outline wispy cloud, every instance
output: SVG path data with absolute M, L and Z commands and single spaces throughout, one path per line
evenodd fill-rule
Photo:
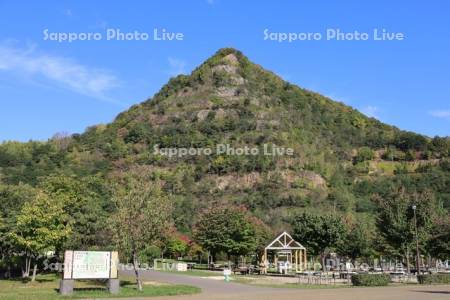
M 173 76 L 186 73 L 186 67 L 187 63 L 185 61 L 178 59 L 170 57 L 168 57 L 169 69 L 167 72 L 169 75 Z
M 206 1 L 209 5 L 213 5 L 215 2 L 215 0 L 206 0 Z
M 369 105 L 362 108 L 361 111 L 362 113 L 369 117 L 379 118 L 378 115 L 379 109 L 378 107 Z
M 434 111 L 429 111 L 429 114 L 434 117 L 448 119 L 450 120 L 450 110 L 432 110 Z
M 107 95 L 110 92 L 119 85 L 119 80 L 112 72 L 102 69 L 90 67 L 79 63 L 73 59 L 40 53 L 32 46 L 25 49 L 18 48 L 7 44 L 0 44 L 0 72 L 3 71 L 14 73 L 26 79 L 32 78 L 33 80 L 40 81 L 44 79 L 46 84 L 50 83 L 51 85 L 71 90 L 77 93 L 92 97 L 101 100 L 119 103 Z

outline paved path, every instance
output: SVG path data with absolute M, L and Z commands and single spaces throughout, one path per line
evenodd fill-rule
M 147 280 L 177 284 L 182 284 L 196 286 L 201 288 L 203 293 L 210 294 L 237 294 L 272 291 L 279 290 L 278 288 L 270 288 L 260 287 L 230 282 L 226 282 L 223 280 L 213 279 L 204 277 L 184 275 L 179 275 L 167 272 L 161 272 L 150 270 L 141 271 L 140 275 L 144 281 Z M 134 276 L 133 271 L 121 271 L 120 275 Z M 220 273 L 218 273 L 219 277 Z
M 192 276 L 152 271 L 144 271 L 140 273 L 144 280 L 148 280 L 179 284 L 184 284 L 196 286 L 202 288 L 202 293 L 193 295 L 176 296 L 143 298 L 141 299 L 162 300 L 173 300 L 177 299 L 184 300 L 272 300 L 276 299 L 291 300 L 310 299 L 321 300 L 407 300 L 450 299 L 450 285 L 432 286 L 419 286 L 415 285 L 407 286 L 376 287 L 370 288 L 346 288 L 324 289 L 311 289 L 277 288 L 261 287 L 229 282 L 218 280 Z M 126 275 L 132 275 L 132 272 L 126 271 L 120 273 Z

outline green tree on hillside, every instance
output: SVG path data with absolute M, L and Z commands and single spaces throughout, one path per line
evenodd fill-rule
M 369 160 L 372 160 L 374 157 L 374 152 L 371 148 L 367 147 L 362 147 L 358 150 L 357 154 L 354 159 L 354 163 L 357 163 Z

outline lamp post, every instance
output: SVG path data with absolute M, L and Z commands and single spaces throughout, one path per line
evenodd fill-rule
M 417 274 L 420 275 L 420 257 L 419 248 L 418 233 L 417 226 L 416 209 L 416 205 L 413 205 L 412 207 L 414 215 L 415 236 L 416 238 L 416 266 Z

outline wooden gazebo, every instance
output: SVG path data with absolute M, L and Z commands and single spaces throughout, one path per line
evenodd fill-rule
M 262 271 L 264 273 L 266 273 L 269 266 L 268 252 L 273 254 L 273 262 L 276 266 L 278 262 L 278 256 L 281 255 L 286 256 L 287 260 L 291 265 L 296 272 L 303 271 L 306 267 L 307 260 L 306 259 L 306 248 L 292 238 L 287 232 L 283 232 L 274 239 L 269 245 L 265 247 L 264 253 L 261 259 Z

